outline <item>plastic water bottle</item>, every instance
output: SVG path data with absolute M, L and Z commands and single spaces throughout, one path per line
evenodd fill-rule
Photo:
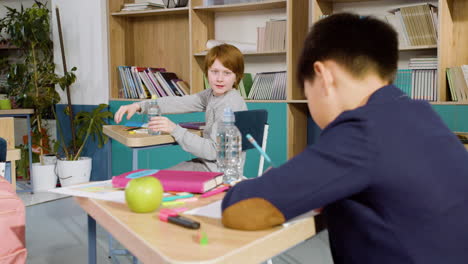
M 150 122 L 152 117 L 160 116 L 161 115 L 161 111 L 156 99 L 157 98 L 153 95 L 151 100 L 148 106 L 147 115 L 147 122 Z M 147 130 L 149 135 L 160 135 L 160 131 L 155 131 L 151 129 L 147 128 L 149 129 Z
M 243 173 L 241 168 L 242 162 L 242 138 L 238 128 L 234 125 L 235 119 L 234 112 L 229 108 L 224 109 L 222 122 L 219 124 L 216 137 L 217 143 L 217 164 L 221 172 L 224 172 L 223 182 L 228 184 L 240 180 Z

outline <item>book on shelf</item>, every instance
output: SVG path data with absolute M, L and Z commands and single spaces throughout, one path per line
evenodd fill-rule
M 464 102 L 468 102 L 468 65 L 464 65 L 460 66 L 452 67 L 446 69 L 446 72 L 448 83 L 450 94 L 452 101 Z
M 241 95 L 244 99 L 248 98 L 248 95 L 252 86 L 253 82 L 252 78 L 252 74 L 248 73 L 244 73 L 244 75 L 240 82 L 239 83 L 238 89 Z
M 438 28 L 437 7 L 428 3 L 419 4 L 404 6 L 389 11 L 391 14 L 385 16 L 389 24 L 398 32 L 399 38 L 400 48 L 411 46 L 417 46 L 436 45 L 437 43 Z
M 181 79 L 172 79 L 171 82 L 173 82 L 174 85 L 178 87 L 178 88 L 181 92 L 184 95 L 188 95 L 190 94 L 190 90 L 189 86 L 186 82 Z
M 257 27 L 257 51 L 260 52 L 278 51 L 282 51 L 286 50 L 286 32 L 287 26 L 285 18 L 278 18 L 276 19 L 271 19 L 265 23 L 265 27 Z
M 171 81 L 173 79 L 179 79 L 177 75 L 175 73 L 171 72 L 157 72 L 156 75 L 159 82 L 166 91 L 171 94 L 177 96 L 183 96 L 183 95 Z
M 187 84 L 183 80 L 178 78 L 176 74 L 171 72 L 166 72 L 165 68 L 142 67 L 132 66 L 117 66 L 120 78 L 119 95 L 120 98 L 133 99 L 145 99 L 153 97 L 151 96 L 156 96 L 156 98 L 168 96 L 179 96 L 188 95 L 190 90 Z
M 248 99 L 261 100 L 286 100 L 286 80 L 287 76 L 286 71 L 280 71 L 278 72 L 264 72 L 256 74 L 251 88 L 248 94 Z
M 204 89 L 210 89 L 211 87 L 209 83 L 208 79 L 205 74 L 204 76 L 203 74 L 204 84 Z
M 149 2 L 145 2 L 141 3 L 128 3 L 124 4 L 121 10 L 122 11 L 135 11 L 148 10 L 164 8 L 167 7 L 163 4 L 161 4 Z
M 125 188 L 129 181 L 135 178 L 150 176 L 158 179 L 161 183 L 165 192 L 173 191 L 178 192 L 204 193 L 216 187 L 222 183 L 223 173 L 219 172 L 182 171 L 172 170 L 158 170 L 140 169 L 121 174 L 117 176 L 112 176 L 112 185 L 116 188 Z
M 183 128 L 192 129 L 201 130 L 205 129 L 206 126 L 205 122 L 181 122 L 177 124 Z
M 133 1 L 137 4 L 146 3 L 158 4 L 159 5 L 166 6 L 164 2 L 164 0 L 135 0 Z

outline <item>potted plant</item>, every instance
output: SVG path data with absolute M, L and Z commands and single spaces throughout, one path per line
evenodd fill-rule
M 106 124 L 106 120 L 112 117 L 112 113 L 108 109 L 108 104 L 101 104 L 90 112 L 80 111 L 73 118 L 72 127 L 76 127 L 76 139 L 75 137 L 76 146 L 73 146 L 73 140 L 67 143 L 65 139 L 61 124 L 57 120 L 57 127 L 59 132 L 58 151 L 61 157 L 57 161 L 57 166 L 58 176 L 62 186 L 66 186 L 78 183 L 86 182 L 90 180 L 92 159 L 89 157 L 82 157 L 83 150 L 90 139 L 98 142 L 98 147 L 101 148 L 107 143 L 108 138 L 103 132 L 102 127 Z
M 10 60 L 4 59 L 2 70 L 7 73 L 6 91 L 14 106 L 25 108 L 33 108 L 35 112 L 31 119 L 33 146 L 33 162 L 39 160 L 39 156 L 52 151 L 48 128 L 45 120 L 54 120 L 53 109 L 60 99 L 59 95 L 55 89 L 55 84 L 74 80 L 74 69 L 63 76 L 58 76 L 55 72 L 55 65 L 53 61 L 53 54 L 50 21 L 50 12 L 44 3 L 37 1 L 28 9 L 22 6 L 19 10 L 5 6 L 7 10 L 6 15 L 0 19 L 0 32 L 5 33 L 0 36 L 0 40 L 8 43 L 19 49 L 14 53 L 15 59 Z M 28 169 L 37 176 L 33 178 L 34 191 L 38 191 L 37 186 L 41 186 L 46 189 L 45 185 L 38 184 L 42 179 L 50 183 L 50 188 L 56 186 L 52 177 L 56 177 L 52 165 L 40 163 Z M 19 166 L 18 174 L 28 179 L 27 166 Z M 27 145 L 19 147 L 27 152 Z M 28 164 L 28 159 L 26 154 L 24 164 Z
M 44 3 L 36 1 L 30 8 L 25 8 L 21 5 L 20 10 L 5 6 L 7 12 L 5 16 L 0 19 L 0 32 L 7 33 L 0 37 L 1 41 L 7 39 L 9 43 L 19 48 L 18 52 L 15 55 L 16 59 L 8 63 L 6 89 L 9 97 L 13 99 L 13 104 L 19 107 L 36 109 L 31 121 L 33 133 L 34 152 L 37 154 L 47 153 L 51 151 L 46 126 L 43 119 L 53 119 L 52 110 L 60 99 L 59 95 L 55 89 L 55 84 L 69 80 L 74 78 L 74 72 L 76 68 L 73 69 L 64 76 L 58 76 L 55 72 L 55 65 L 53 62 L 53 53 L 51 36 L 50 17 L 50 12 Z

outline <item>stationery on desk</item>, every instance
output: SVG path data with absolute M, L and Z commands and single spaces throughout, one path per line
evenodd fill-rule
M 154 170 L 140 169 L 138 170 L 132 171 L 116 176 L 112 177 L 112 183 L 114 187 L 120 188 L 124 188 L 131 179 L 140 177 L 149 176 L 157 178 L 161 183 L 165 192 L 169 192 L 173 191 L 178 192 L 204 193 L 214 188 L 222 183 L 222 177 L 223 173 L 219 172 L 206 172 L 188 171 L 166 170 Z
M 276 167 L 276 166 L 271 159 L 267 154 L 258 144 L 254 138 L 249 134 L 246 134 L 246 137 L 260 153 L 272 166 L 272 167 Z

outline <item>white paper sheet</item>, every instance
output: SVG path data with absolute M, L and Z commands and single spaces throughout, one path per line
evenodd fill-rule
M 195 208 L 191 210 L 184 212 L 184 214 L 194 215 L 203 216 L 219 219 L 221 219 L 221 204 L 222 200 L 218 200 L 220 201 L 217 201 L 201 207 Z
M 124 190 L 118 189 L 112 187 L 112 180 L 103 181 L 93 182 L 85 184 L 76 185 L 52 189 L 48 191 L 51 192 L 75 196 L 86 197 L 90 198 L 110 201 L 122 203 L 125 203 L 125 197 Z

